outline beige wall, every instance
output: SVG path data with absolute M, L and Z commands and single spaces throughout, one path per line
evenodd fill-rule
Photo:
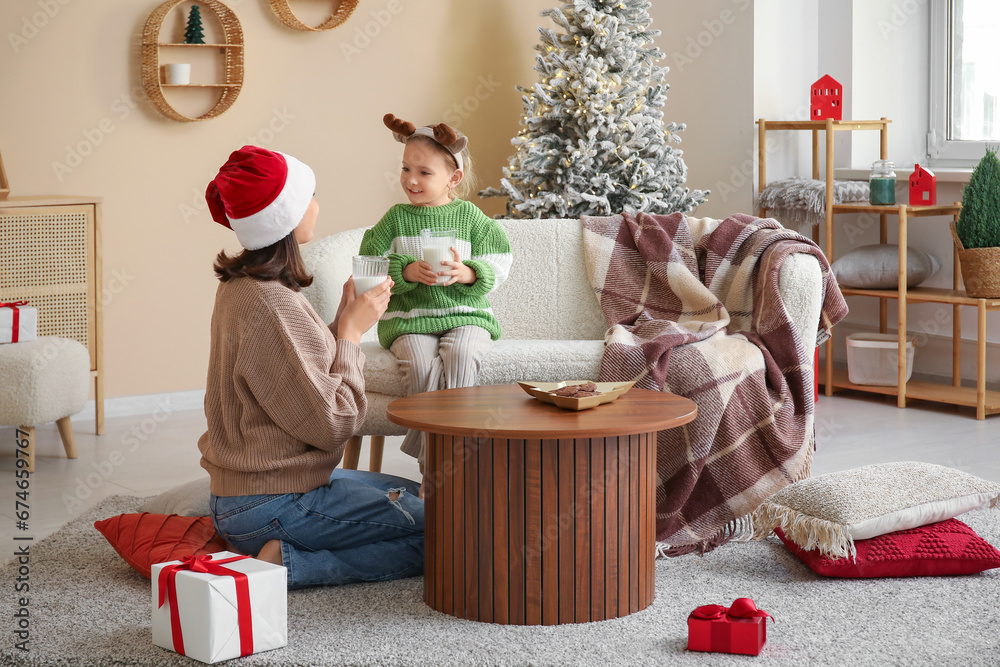
M 108 397 L 203 388 L 215 284 L 210 265 L 218 250 L 238 248 L 232 233 L 211 221 L 203 199 L 204 186 L 231 151 L 249 141 L 294 154 L 315 168 L 321 211 L 317 236 L 374 223 L 387 208 L 401 199 L 395 177 L 400 152 L 380 123 L 387 111 L 421 123 L 448 119 L 470 136 L 483 184 L 496 184 L 522 109 L 514 84 L 531 85 L 538 25 L 552 25 L 537 12 L 558 4 L 555 0 L 444 1 L 366 0 L 343 26 L 326 33 L 295 32 L 278 23 L 263 0 L 229 0 L 243 26 L 247 46 L 245 87 L 231 110 L 207 122 L 179 123 L 160 116 L 144 99 L 138 84 L 140 32 L 155 3 L 118 0 L 5 0 L 0 5 L 4 42 L 0 48 L 0 144 L 14 195 L 75 194 L 104 196 L 104 254 L 106 386 Z M 690 123 L 683 146 L 690 169 L 689 186 L 706 188 L 728 178 L 735 154 L 741 160 L 752 141 L 752 23 L 728 31 L 680 77 L 671 72 L 666 118 Z M 742 3 L 720 0 L 679 8 L 663 0 L 654 0 L 654 26 L 665 31 L 661 46 L 668 56 L 724 8 Z M 291 5 L 312 17 L 328 2 L 301 0 Z M 479 202 L 491 215 L 503 211 L 502 200 Z M 722 108 L 734 96 L 745 95 L 746 103 Z M 727 66 L 722 61 L 742 57 L 743 65 Z M 711 107 L 710 126 L 699 111 Z

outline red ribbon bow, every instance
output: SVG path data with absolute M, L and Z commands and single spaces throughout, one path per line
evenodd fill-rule
M 158 575 L 159 604 L 160 608 L 169 598 L 172 639 L 175 651 L 181 655 L 185 655 L 175 584 L 177 572 L 185 570 L 222 576 L 233 576 L 236 585 L 238 622 L 240 640 L 241 656 L 251 655 L 253 651 L 252 617 L 251 612 L 248 577 L 245 573 L 223 567 L 222 564 L 249 558 L 249 556 L 238 556 L 221 560 L 213 560 L 212 554 L 184 557 L 181 563 L 164 567 Z
M 25 306 L 29 303 L 25 300 L 24 300 L 14 302 L 0 303 L 0 308 L 10 307 L 13 311 L 12 318 L 12 343 L 18 342 L 19 336 L 19 306 Z
M 695 617 L 708 620 L 717 620 L 727 615 L 729 619 L 742 618 L 768 617 L 774 620 L 773 616 L 767 612 L 756 608 L 754 601 L 749 598 L 738 598 L 733 603 L 731 607 L 726 607 L 719 605 L 707 605 L 696 608 L 692 613 Z

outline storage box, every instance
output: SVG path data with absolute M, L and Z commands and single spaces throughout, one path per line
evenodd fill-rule
M 227 552 L 218 553 L 152 565 L 151 569 L 152 599 L 152 638 L 154 644 L 207 663 L 211 663 L 282 647 L 287 644 L 287 569 L 281 566 Z M 168 583 L 170 569 L 175 569 L 172 585 Z
M 863 385 L 898 386 L 898 339 L 896 334 L 866 333 L 856 333 L 847 336 L 847 358 L 849 379 L 851 383 Z M 909 381 L 912 371 L 914 349 L 913 336 L 906 336 L 906 363 L 905 380 Z

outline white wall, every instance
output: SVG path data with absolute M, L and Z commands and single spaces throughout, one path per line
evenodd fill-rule
M 809 120 L 809 86 L 817 79 L 819 51 L 816 36 L 818 32 L 818 0 L 756 0 L 754 8 L 755 15 L 753 60 L 754 64 L 754 119 L 779 120 Z M 792 177 L 808 177 L 811 172 L 811 137 L 809 132 L 769 132 L 765 168 L 768 181 Z M 753 180 L 753 192 L 757 190 L 757 172 Z

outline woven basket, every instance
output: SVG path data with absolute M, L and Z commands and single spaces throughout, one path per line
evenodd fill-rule
M 965 249 L 957 234 L 956 225 L 952 221 L 950 228 L 958 253 L 965 290 L 968 296 L 974 298 L 1000 298 L 1000 247 Z

